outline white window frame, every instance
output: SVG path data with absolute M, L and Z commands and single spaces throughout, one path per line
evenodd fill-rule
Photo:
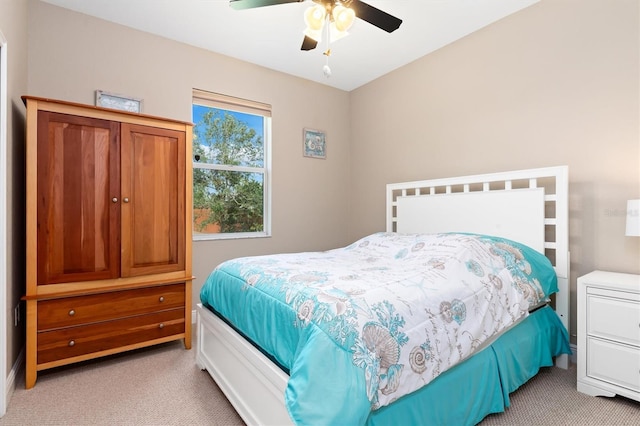
M 263 168 L 224 165 L 207 163 L 193 162 L 193 169 L 227 170 L 236 172 L 263 173 L 263 230 L 258 232 L 212 233 L 196 233 L 194 225 L 193 241 L 217 240 L 251 238 L 262 238 L 271 236 L 271 105 L 254 101 L 243 99 L 197 89 L 193 89 L 192 104 L 201 105 L 224 110 L 247 113 L 264 117 L 263 139 L 264 151 Z

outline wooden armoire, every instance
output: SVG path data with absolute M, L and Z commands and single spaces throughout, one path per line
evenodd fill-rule
M 35 386 L 37 371 L 183 338 L 186 349 L 191 347 L 191 266 L 192 210 L 191 123 L 62 101 L 24 96 L 27 112 L 26 147 L 26 324 L 26 388 Z

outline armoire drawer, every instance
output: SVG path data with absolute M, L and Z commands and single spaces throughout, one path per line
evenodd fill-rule
M 107 350 L 179 334 L 185 333 L 185 310 L 179 308 L 166 311 L 80 326 L 41 332 L 37 334 L 38 343 L 37 358 L 38 364 L 42 364 L 68 358 Z
M 185 285 L 182 283 L 152 287 L 57 299 L 43 301 L 38 303 L 37 310 L 37 331 L 53 330 L 59 328 L 94 323 L 181 307 L 185 306 Z

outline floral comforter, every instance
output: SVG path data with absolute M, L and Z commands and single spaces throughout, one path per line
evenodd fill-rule
M 493 337 L 528 315 L 530 309 L 544 303 L 549 295 L 557 290 L 556 275 L 548 259 L 532 249 L 509 240 L 472 234 L 414 234 L 376 233 L 345 247 L 328 251 L 238 258 L 221 264 L 212 272 L 201 292 L 202 302 L 219 313 L 289 372 L 290 377 L 284 399 L 295 424 L 364 424 L 370 412 L 426 385 L 440 374 L 471 355 Z

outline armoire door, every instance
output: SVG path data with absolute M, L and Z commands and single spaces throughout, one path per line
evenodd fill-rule
M 37 166 L 37 279 L 38 285 L 115 278 L 120 275 L 120 220 L 119 123 L 110 121 L 64 114 L 39 111 L 38 116 Z
M 138 125 L 122 123 L 121 132 L 121 193 L 122 197 L 121 214 L 121 275 L 127 277 L 184 270 L 185 220 L 185 137 L 183 132 Z

